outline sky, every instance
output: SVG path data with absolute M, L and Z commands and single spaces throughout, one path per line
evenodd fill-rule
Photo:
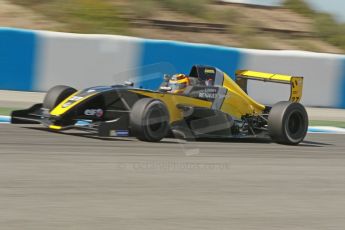
M 313 8 L 319 11 L 326 12 L 333 14 L 336 20 L 337 20 L 340 22 L 345 23 L 345 1 L 343 0 L 306 0 Z M 267 0 L 263 0 L 265 1 Z
M 336 20 L 340 22 L 345 23 L 345 0 L 305 0 L 311 7 L 318 11 L 325 12 L 332 14 Z M 230 2 L 247 3 L 251 3 L 263 5 L 272 5 L 277 6 L 284 0 L 227 0 Z

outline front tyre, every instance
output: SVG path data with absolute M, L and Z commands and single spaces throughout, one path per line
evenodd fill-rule
M 150 98 L 144 98 L 139 100 L 134 104 L 130 113 L 130 124 L 131 134 L 139 139 L 139 140 L 151 142 L 157 142 L 167 136 L 169 129 L 169 113 L 164 103 L 159 100 Z
M 281 101 L 283 102 L 279 102 L 273 106 L 269 114 L 268 121 L 268 131 L 271 138 L 276 142 L 282 144 L 292 145 L 296 145 L 303 141 L 307 133 L 308 125 L 308 115 L 303 105 L 299 103 L 294 103 L 286 101 Z
M 53 87 L 47 92 L 43 102 L 43 108 L 50 110 L 54 109 L 55 107 L 68 97 L 77 91 L 77 90 L 71 87 L 62 85 L 58 85 Z

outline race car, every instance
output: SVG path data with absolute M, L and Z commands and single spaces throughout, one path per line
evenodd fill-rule
M 164 75 L 164 79 L 160 87 L 156 90 L 141 89 L 130 82 L 121 85 L 93 87 L 78 91 L 71 87 L 59 85 L 52 88 L 46 93 L 43 103 L 37 104 L 28 109 L 13 111 L 11 115 L 11 122 L 15 124 L 42 124 L 51 130 L 60 131 L 75 128 L 91 132 L 101 137 L 122 136 L 133 136 L 143 141 L 157 142 L 166 137 L 175 137 L 190 140 L 197 140 L 201 138 L 226 138 L 267 137 L 278 143 L 292 145 L 299 144 L 305 138 L 308 127 L 308 115 L 303 105 L 299 103 L 302 96 L 303 77 L 298 77 L 245 70 L 237 70 L 235 81 L 225 73 L 216 67 L 200 65 L 196 65 L 191 68 L 189 75 L 182 74 Z M 254 80 L 287 84 L 291 85 L 291 92 L 289 101 L 281 101 L 271 106 L 262 104 L 256 101 L 247 94 L 247 80 Z

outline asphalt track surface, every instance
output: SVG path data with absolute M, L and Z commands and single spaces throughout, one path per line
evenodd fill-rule
M 161 143 L 144 143 L 131 138 L 119 139 L 100 139 L 91 137 L 83 133 L 70 132 L 66 134 L 48 132 L 35 126 L 20 126 L 1 124 L 0 131 L 0 229 L 45 229 L 80 229 L 84 230 L 115 229 L 198 229 L 264 229 L 304 229 L 344 229 L 345 223 L 345 135 L 310 134 L 301 146 L 284 146 L 262 140 L 253 143 L 249 141 L 214 142 L 195 142 L 187 143 L 168 138 Z

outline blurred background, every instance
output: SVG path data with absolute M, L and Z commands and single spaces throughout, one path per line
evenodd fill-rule
M 345 7 L 345 1 L 338 0 L 193 0 L 82 0 L 0 0 L 0 26 L 81 33 L 116 34 L 158 39 L 178 40 L 191 42 L 260 49 L 271 49 L 276 50 L 291 49 L 343 54 L 345 49 L 345 15 L 342 11 Z

